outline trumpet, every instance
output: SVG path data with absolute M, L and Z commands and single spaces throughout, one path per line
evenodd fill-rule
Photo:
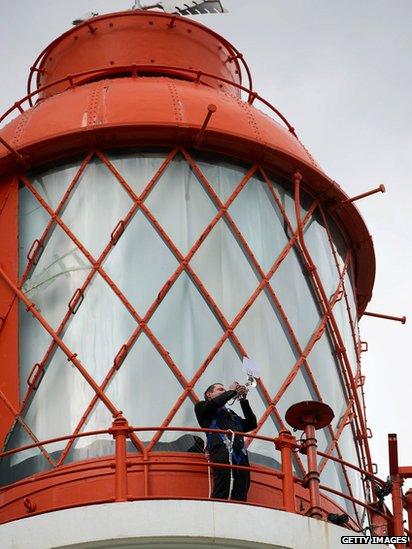
M 236 400 L 241 400 L 245 399 L 250 389 L 256 387 L 257 385 L 257 379 L 253 376 L 251 372 L 247 372 L 247 379 L 244 385 L 245 390 L 241 392 L 237 392 L 239 393 L 229 402 L 228 403 L 229 405 L 233 405 Z M 241 385 L 238 386 L 242 387 Z

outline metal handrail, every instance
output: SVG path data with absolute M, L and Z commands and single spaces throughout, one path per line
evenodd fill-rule
M 126 456 L 126 440 L 132 433 L 153 431 L 168 432 L 210 433 L 227 434 L 231 431 L 220 429 L 209 429 L 193 427 L 171 427 L 159 426 L 137 427 L 129 426 L 122 416 L 114 420 L 111 428 L 92 431 L 52 438 L 6 451 L 0 453 L 0 459 L 8 457 L 27 450 L 54 443 L 97 435 L 112 435 L 115 441 L 115 453 L 116 501 L 121 501 L 125 499 L 127 475 Z M 293 488 L 294 484 L 305 486 L 305 479 L 301 479 L 285 471 L 285 463 L 281 458 L 281 469 L 269 470 L 251 465 L 247 466 L 224 464 L 213 464 L 213 467 L 238 469 L 270 475 L 274 475 L 282 480 L 284 493 L 286 488 L 285 483 L 291 483 L 293 497 L 284 503 L 284 509 L 291 512 L 297 512 L 294 503 L 295 494 Z M 389 515 L 384 514 L 367 503 L 335 489 L 324 485 L 319 485 L 319 489 L 341 497 L 381 516 L 393 523 L 393 518 Z M 367 471 L 353 464 L 319 451 L 318 454 L 353 469 L 380 484 L 385 482 Z M 276 437 L 270 437 L 262 435 L 246 435 L 250 438 L 272 443 L 276 445 L 283 433 Z M 152 462 L 145 447 L 141 442 L 141 447 L 136 449 L 141 450 L 144 459 L 143 466 L 147 470 Z M 58 466 L 44 473 L 40 473 L 43 479 L 61 472 L 59 468 L 63 466 Z M 194 460 L 189 462 L 186 460 L 182 463 L 197 467 L 204 467 L 204 463 Z M 14 484 L 5 486 L 1 491 L 7 491 L 11 486 L 22 485 L 28 482 L 27 478 Z M 245 436 L 244 432 L 232 431 L 235 435 Z M 288 432 L 288 436 L 295 440 L 295 450 L 300 450 L 296 441 Z M 179 464 L 179 460 L 173 459 L 170 463 Z M 291 456 L 294 448 L 289 447 Z M 30 481 L 34 480 L 32 475 Z
M 23 446 L 10 450 L 5 451 L 0 453 L 0 459 L 21 452 L 38 447 L 62 441 L 88 437 L 103 434 L 111 434 L 110 429 L 104 429 L 89 431 L 81 433 L 51 438 L 28 445 Z M 219 429 L 188 427 L 153 426 L 145 427 L 136 427 L 128 426 L 128 432 L 172 431 L 170 432 L 198 432 L 203 433 L 232 434 L 245 436 L 245 433 L 236 431 Z M 274 443 L 274 437 L 269 437 L 261 435 L 257 435 L 247 434 L 247 437 Z
M 289 132 L 298 139 L 297 135 L 294 128 L 288 121 L 285 116 L 268 101 L 247 87 L 217 75 L 201 71 L 180 66 L 160 65 L 133 64 L 123 66 L 98 68 L 71 74 L 42 86 L 27 94 L 16 102 L 0 116 L 0 124 L 12 113 L 16 110 L 22 113 L 22 104 L 27 100 L 32 107 L 32 98 L 42 92 L 65 82 L 69 83 L 68 89 L 87 84 L 84 80 L 75 82 L 75 79 L 93 75 L 100 76 L 118 74 L 123 74 L 129 72 L 131 76 L 137 76 L 139 71 L 147 73 L 155 73 L 162 71 L 162 75 L 176 75 L 176 73 L 186 73 L 194 76 L 190 81 L 200 83 L 201 77 L 210 78 L 226 84 L 242 91 L 248 94 L 248 104 L 252 105 L 255 100 L 259 101 L 269 108 L 285 125 Z
M 125 11 L 105 14 L 93 19 L 92 22 L 89 20 L 83 22 L 76 26 L 76 33 L 82 28 L 87 27 L 90 31 L 90 25 L 99 21 L 121 17 L 128 16 L 147 16 L 167 19 L 174 22 L 179 21 L 179 17 L 174 14 L 169 14 L 150 11 L 138 11 L 129 10 Z M 248 78 L 248 89 L 252 92 L 253 85 L 251 72 L 242 54 L 226 39 L 208 27 L 206 27 L 192 20 L 182 19 L 184 21 L 200 28 L 207 33 L 211 35 L 219 41 L 226 47 L 229 52 L 232 52 L 235 60 L 240 60 Z M 31 83 L 35 72 L 40 72 L 38 66 L 54 47 L 60 43 L 67 36 L 73 32 L 73 29 L 69 29 L 53 41 L 39 54 L 30 70 L 27 86 L 27 94 L 31 95 Z M 240 80 L 242 80 L 242 75 L 240 74 Z M 32 106 L 31 100 L 29 105 Z

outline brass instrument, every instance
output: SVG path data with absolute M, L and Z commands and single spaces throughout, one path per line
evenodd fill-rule
M 239 393 L 227 404 L 231 405 L 237 400 L 241 400 L 245 399 L 248 393 L 251 388 L 255 388 L 257 385 L 257 380 L 259 377 L 259 372 L 257 368 L 248 357 L 243 357 L 243 367 L 242 369 L 247 376 L 246 384 L 245 382 L 244 386 L 246 390 L 239 394 Z

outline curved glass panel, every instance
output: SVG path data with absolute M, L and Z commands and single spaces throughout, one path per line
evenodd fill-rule
M 265 274 L 269 271 L 275 261 L 289 240 L 283 229 L 284 220 L 266 183 L 259 177 L 254 175 L 247 183 L 228 210 Z
M 182 374 L 189 381 L 193 376 L 223 333 L 219 324 L 198 290 L 186 273 L 182 273 L 170 289 L 167 295 L 149 323 L 149 327 L 166 348 Z
M 41 205 L 30 191 L 25 187 L 21 187 L 19 194 L 19 272 L 20 276 L 24 273 L 28 260 L 27 256 L 34 243 L 35 239 L 40 239 L 41 236 L 51 218 L 45 209 Z
M 106 155 L 119 174 L 113 174 L 108 163 L 96 157 L 85 164 L 83 174 L 78 174 L 81 161 L 29 175 L 36 189 L 54 211 L 60 204 L 60 217 L 69 230 L 51 223 L 42 250 L 21 288 L 80 361 L 113 404 L 134 427 L 149 428 L 138 435 L 144 444 L 153 444 L 154 450 L 203 451 L 204 435 L 154 431 L 159 424 L 197 428 L 193 405 L 211 383 L 243 381 L 242 358 L 245 353 L 261 368 L 261 385 L 250 393 L 250 402 L 261 425 L 257 433 L 273 439 L 284 425 L 287 408 L 300 400 L 322 400 L 332 407 L 336 416 L 330 427 L 317 431 L 318 448 L 327 451 L 350 398 L 344 385 L 333 339 L 327 332 L 321 333 L 322 311 L 297 244 L 286 252 L 291 233 L 281 208 L 296 231 L 296 219 L 292 185 L 276 175 L 268 182 L 257 169 L 247 182 L 244 178 L 252 166 L 191 152 L 201 174 L 180 154 L 166 165 L 167 151 L 116 151 Z M 20 367 L 22 395 L 28 393 L 21 423 L 14 426 L 8 440 L 8 448 L 62 435 L 110 428 L 112 413 L 97 397 L 87 380 L 56 346 L 45 329 L 21 306 L 20 319 Z M 47 445 L 44 451 L 27 451 L 2 464 L 2 475 L 14 480 L 53 466 L 60 457 L 65 462 L 113 454 L 113 439 L 107 434 Z M 340 267 L 347 253 L 343 237 L 331 221 L 332 249 L 321 214 L 307 218 L 304 237 L 329 297 L 338 288 L 339 274 L 332 251 L 335 247 Z M 24 272 L 31 244 L 41 237 L 51 217 L 25 186 L 20 189 L 20 273 Z M 354 369 L 358 359 L 344 299 L 338 300 L 333 311 Z M 272 441 L 249 441 L 251 462 L 279 468 L 279 456 Z M 357 461 L 356 448 L 351 431 L 345 428 L 338 444 L 345 458 Z M 323 476 L 333 486 L 348 487 L 341 466 L 326 464 Z M 45 364 L 44 375 L 34 391 L 25 382 L 35 363 Z M 356 307 L 349 275 L 343 278 L 356 331 Z M 225 204 L 242 181 L 246 184 L 228 207 L 228 213 L 219 210 L 219 200 Z M 302 218 L 308 213 L 312 199 L 302 191 L 300 209 Z M 142 206 L 134 198 L 140 196 L 151 180 L 153 184 Z M 269 280 L 263 278 L 278 259 L 280 264 Z M 351 483 L 360 491 L 359 478 L 350 474 Z M 295 458 L 296 475 L 305 475 L 302 467 Z M 214 354 L 229 324 L 230 334 Z M 71 232 L 87 248 L 83 254 Z M 89 255 L 97 259 L 106 248 L 100 264 L 94 264 Z M 179 265 L 188 253 L 190 261 Z M 136 451 L 130 441 L 129 451 Z M 126 191 L 124 181 L 133 192 Z
M 347 397 L 344 388 L 344 384 L 333 346 L 327 331 L 325 331 L 322 336 L 315 344 L 307 359 L 308 365 L 311 370 L 322 400 L 330 406 L 334 412 L 335 416 L 332 421 L 332 425 L 336 430 L 341 419 L 347 408 Z
M 342 295 L 342 298 L 336 302 L 332 311 L 345 345 L 346 352 L 353 372 L 355 373 L 357 369 L 357 353 L 354 344 L 353 336 L 351 328 L 347 309 L 347 305 L 345 300 Z
M 343 467 L 340 463 L 330 460 L 328 460 L 320 476 L 320 481 L 322 485 L 329 487 L 350 497 L 350 494 Z M 354 505 L 350 500 L 338 495 L 331 493 L 326 490 L 321 490 L 321 493 L 341 506 L 342 510 L 352 516 L 354 515 Z M 332 456 L 338 458 L 337 450 L 333 450 Z
M 139 315 L 143 317 L 156 298 L 165 283 L 178 267 L 178 262 L 170 250 L 142 212 L 138 211 L 127 226 L 122 236 L 116 244 L 104 263 L 104 269 L 116 285 L 128 299 Z M 127 258 L 128 268 L 124 269 L 124 258 Z M 150 262 L 144 259 L 150 257 Z
M 121 219 L 125 217 L 133 204 L 132 200 L 118 180 L 100 159 L 93 159 L 88 165 L 81 178 L 73 190 L 61 215 L 62 220 L 92 255 L 96 260 L 110 240 L 110 235 Z
M 166 171 L 161 177 L 144 203 L 156 218 L 181 253 L 186 255 L 192 245 L 216 214 L 217 211 L 210 198 L 197 178 L 188 162 L 181 156 L 177 156 L 173 160 Z
M 132 189 L 137 196 L 140 196 L 141 194 L 155 175 L 161 166 L 165 161 L 165 154 L 161 152 L 146 151 L 141 153 L 136 153 L 133 155 L 126 151 L 121 152 L 112 152 L 107 154 L 109 160 L 113 165 L 122 177 Z
M 298 252 L 292 248 L 271 279 L 270 283 L 278 298 L 288 318 L 295 335 L 302 349 L 306 347 L 321 319 L 320 310 L 304 267 Z
M 226 203 L 229 198 L 245 176 L 248 168 L 235 163 L 220 159 L 219 163 L 216 163 L 215 158 L 197 153 L 195 156 L 195 161 L 201 172 L 221 201 L 222 203 Z
M 286 331 L 279 320 L 275 307 L 262 291 L 240 322 L 235 331 L 236 335 L 242 343 L 249 357 L 253 359 L 260 368 L 260 375 L 271 397 L 275 396 L 297 359 L 297 355 L 291 344 Z
M 259 281 L 238 242 L 224 220 L 220 219 L 198 250 L 190 263 L 196 273 L 200 278 L 227 321 L 230 323 L 257 287 Z M 233 280 L 236 280 L 236 286 L 233 285 Z
M 337 289 L 340 281 L 339 273 L 335 263 L 331 246 L 329 240 L 327 232 L 325 228 L 320 214 L 315 210 L 310 220 L 305 228 L 304 235 L 305 243 L 311 256 L 313 262 L 316 266 L 322 282 L 324 289 L 329 300 Z

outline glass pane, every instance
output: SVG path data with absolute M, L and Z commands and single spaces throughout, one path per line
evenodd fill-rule
M 193 172 L 190 166 L 185 159 L 180 156 L 174 159 L 157 183 L 154 189 L 145 201 L 146 205 L 181 252 L 186 255 L 193 244 L 200 236 L 217 212 L 216 208 Z
M 316 383 L 319 389 L 323 401 L 331 407 L 335 415 L 331 425 L 336 429 L 342 416 L 346 410 L 347 406 L 347 399 L 343 388 L 344 386 L 339 364 L 336 359 L 336 354 L 333 346 L 326 331 L 316 343 L 309 355 L 307 361 L 312 372 Z
M 252 463 L 260 464 L 278 469 L 280 468 L 280 452 L 276 448 L 274 442 L 258 439 L 252 439 L 248 448 L 249 458 Z M 273 438 L 277 437 L 279 430 L 276 417 L 272 413 L 265 421 L 256 434 L 262 436 Z M 263 415 L 265 408 L 256 390 L 251 397 L 251 406 L 258 419 Z M 256 403 L 260 399 L 260 405 Z
M 290 384 L 276 406 L 281 417 L 285 422 L 286 411 L 293 405 L 299 402 L 306 401 L 318 400 L 316 394 L 308 376 L 304 368 L 301 367 L 296 376 Z M 316 430 L 318 450 L 325 453 L 331 441 L 331 437 L 327 428 Z
M 259 282 L 239 245 L 225 222 L 221 219 L 216 225 L 200 247 L 191 261 L 191 265 L 219 307 L 228 322 L 233 320 L 247 300 L 258 286 Z
M 77 353 L 79 359 L 97 383 L 101 383 L 119 351 L 129 338 L 136 327 L 136 322 L 118 298 L 106 283 L 99 275 L 95 275 L 86 290 L 84 300 L 76 313 L 72 318 L 63 338 L 64 342 L 72 352 Z
M 65 465 L 70 462 L 112 455 L 115 453 L 115 445 L 112 435 L 106 434 L 90 435 L 76 439 L 70 449 L 64 460 Z M 96 430 L 108 429 L 111 427 L 113 420 L 112 414 L 102 401 L 98 399 L 93 409 L 90 413 L 80 432 L 87 433 Z
M 284 218 L 280 213 L 266 183 L 259 176 L 253 176 L 229 208 L 230 213 L 265 274 L 269 271 L 276 259 L 287 243 L 288 239 L 283 229 Z
M 294 197 L 294 186 L 293 182 L 280 177 L 275 174 L 268 174 L 278 195 L 290 223 L 294 232 L 297 228 L 297 226 Z M 301 190 L 300 195 L 301 199 L 300 212 L 301 219 L 303 220 L 313 201 L 305 192 Z
M 350 364 L 353 372 L 356 372 L 357 368 L 357 356 L 356 351 L 354 345 L 353 336 L 348 315 L 346 302 L 343 296 L 334 306 L 333 311 L 332 311 L 338 327 L 341 336 L 343 340 Z
M 155 446 L 155 450 L 160 451 L 186 451 L 194 453 L 200 453 L 204 452 L 206 442 L 206 438 L 204 434 L 200 432 L 176 431 L 165 431 Z M 186 426 L 199 428 L 194 411 L 194 403 L 187 396 L 168 425 L 171 427 L 179 427 Z
M 40 441 L 71 434 L 79 421 L 94 393 L 79 371 L 68 361 L 66 356 L 61 350 L 57 349 L 37 389 L 34 393 L 28 408 L 22 415 L 25 422 Z M 68 441 L 62 441 L 49 444 L 48 449 L 56 460 Z
M 160 426 L 183 391 L 182 387 L 159 353 L 145 334 L 141 334 L 132 348 L 107 390 L 106 394 L 123 413 L 129 424 L 137 427 Z M 103 427 L 93 416 L 88 424 L 92 429 Z M 146 433 L 137 433 L 142 440 L 148 441 L 151 437 Z
M 303 373 L 305 368 L 301 367 L 281 398 L 276 406 L 281 417 L 285 422 L 286 411 L 293 405 L 299 402 L 304 401 L 318 400 L 314 392 L 313 388 L 307 380 L 307 376 Z
M 270 281 L 272 287 L 276 293 L 300 345 L 304 350 L 320 321 L 321 317 L 315 296 L 310 283 L 306 270 L 303 266 L 296 251 L 293 247 L 282 262 Z
M 115 443 L 112 436 L 108 434 L 102 434 L 100 435 L 92 435 L 76 439 L 65 458 L 63 463 L 66 464 L 76 461 L 91 459 L 98 457 L 103 457 L 113 455 L 115 454 Z M 93 430 L 87 421 L 85 428 L 82 430 L 85 432 Z M 98 405 L 99 410 L 107 409 L 100 401 Z M 111 426 L 111 421 L 106 422 L 107 428 Z M 107 413 L 108 418 L 111 418 L 110 413 Z
M 238 354 L 230 341 L 226 340 L 220 349 L 196 383 L 194 388 L 199 398 L 203 401 L 203 395 L 206 389 L 211 385 L 215 383 L 222 383 L 226 388 L 235 380 L 241 383 L 245 381 L 245 376 L 242 370 L 242 358 Z
M 106 154 L 110 161 L 132 189 L 138 197 L 143 191 L 149 182 L 163 163 L 169 151 L 165 152 L 114 151 Z
M 275 395 L 296 361 L 297 356 L 293 349 L 277 316 L 277 312 L 271 304 L 264 293 L 261 293 L 237 326 L 235 332 L 247 354 L 260 368 L 261 378 L 272 397 Z
M 150 321 L 149 325 L 158 339 L 167 350 L 179 369 L 188 380 L 192 378 L 195 373 L 206 358 L 223 333 L 222 329 L 199 292 L 185 272 L 179 277 L 169 291 Z
M 160 237 L 143 214 L 139 211 L 132 219 L 121 238 L 110 253 L 104 264 L 104 269 L 142 317 L 153 302 L 166 281 L 178 266 L 178 262 Z
M 359 467 L 361 466 L 356 449 L 356 442 L 355 442 L 351 425 L 347 425 L 342 432 L 339 438 L 338 444 L 342 455 L 342 459 Z M 361 473 L 349 467 L 345 467 L 351 484 L 351 488 L 355 497 L 362 501 L 365 497 Z
M 329 217 L 327 220 L 328 225 L 331 236 L 337 256 L 338 263 L 339 264 L 341 272 L 345 263 L 348 247 L 345 241 L 344 237 L 342 233 L 334 221 Z
M 33 195 L 26 187 L 21 187 L 19 194 L 19 274 L 22 275 L 26 267 L 28 261 L 27 256 L 33 244 L 34 240 L 40 238 L 50 218 L 48 214 Z
M 317 268 L 320 277 L 326 294 L 329 300 L 339 285 L 339 275 L 326 230 L 324 226 L 321 218 L 317 211 L 315 211 L 305 229 L 304 236 L 305 243 L 311 256 L 313 262 Z
M 56 210 L 70 184 L 76 175 L 81 165 L 81 159 L 76 162 L 71 164 L 62 165 L 50 169 L 42 173 L 33 172 L 27 176 L 32 180 L 32 184 L 53 210 Z
M 209 160 L 203 155 L 195 153 L 194 158 L 198 167 L 222 202 L 225 203 L 240 183 L 247 172 L 248 168 L 239 164 L 235 165 L 232 161 L 229 163 L 222 159 L 217 162 L 215 157 Z
M 86 258 L 77 248 L 60 227 L 56 225 L 38 262 L 23 285 L 22 289 L 30 300 L 35 303 L 37 307 L 48 322 L 54 329 L 59 326 L 68 309 L 68 305 L 76 290 L 81 287 L 91 268 L 90 264 Z
M 131 199 L 115 177 L 99 159 L 94 159 L 87 167 L 85 172 L 71 195 L 67 206 L 61 216 L 62 220 L 74 233 L 96 260 L 110 240 L 110 236 L 120 219 L 126 216 L 133 203 Z
M 19 306 L 19 362 L 20 384 L 20 397 L 22 400 L 28 389 L 27 381 L 34 365 L 42 362 L 46 352 L 52 342 L 52 338 L 41 325 L 40 322 L 27 312 L 24 304 L 20 301 Z
M 326 486 L 334 489 L 344 494 L 349 495 L 348 486 L 343 472 L 342 465 L 331 460 L 328 460 L 320 476 L 320 483 Z M 346 512 L 353 517 L 355 513 L 353 503 L 349 500 L 335 494 L 321 490 L 322 493 L 330 499 L 335 502 Z M 339 457 L 335 449 L 332 454 L 335 457 Z
M 18 481 L 32 474 L 49 470 L 52 466 L 38 447 L 13 454 L 0 460 L 0 485 L 4 486 Z M 17 421 L 12 430 L 4 451 L 6 451 L 35 443 Z
M 355 356 L 361 354 L 357 351 L 359 344 L 359 339 L 358 316 L 356 302 L 352 284 L 350 280 L 350 277 L 347 270 L 344 276 L 344 285 L 347 295 L 350 311 L 350 315 L 354 327 L 355 339 L 351 339 L 355 352 Z M 348 318 L 349 320 L 349 313 Z M 359 360 L 360 362 L 360 355 Z M 350 265 L 349 268 L 350 271 Z

